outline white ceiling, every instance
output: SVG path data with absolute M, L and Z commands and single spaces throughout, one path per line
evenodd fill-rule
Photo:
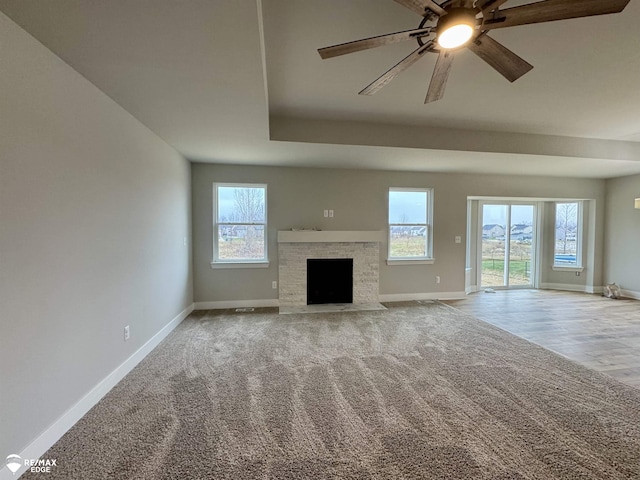
M 357 92 L 415 48 L 412 41 L 322 61 L 315 49 L 355 39 L 417 27 L 421 18 L 390 0 L 167 0 L 0 0 L 1 10 L 176 149 L 193 161 L 269 165 L 287 165 L 593 177 L 605 178 L 640 173 L 640 29 L 640 0 L 634 0 L 619 14 L 497 30 L 491 35 L 536 67 L 512 85 L 469 51 L 457 55 L 444 100 L 430 105 L 422 104 L 436 57 L 431 55 L 406 71 L 373 97 L 357 96 Z M 517 5 L 521 0 L 511 0 L 506 6 Z

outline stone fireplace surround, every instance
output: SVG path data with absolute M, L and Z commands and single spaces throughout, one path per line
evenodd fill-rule
M 307 306 L 307 259 L 338 258 L 353 258 L 353 304 L 370 304 L 379 302 L 379 244 L 384 238 L 384 232 L 378 231 L 278 231 L 279 287 L 279 306 Z

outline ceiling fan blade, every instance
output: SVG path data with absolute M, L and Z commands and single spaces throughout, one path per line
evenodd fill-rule
M 410 30 L 384 35 L 363 39 L 355 41 L 318 49 L 318 52 L 323 59 L 330 58 L 390 44 L 413 39 L 419 37 L 425 36 L 431 33 L 432 27 Z
M 513 82 L 531 70 L 533 66 L 492 38 L 485 34 L 480 36 L 469 44 L 468 48 L 502 75 L 511 82 Z
M 432 0 L 393 0 L 418 14 L 422 16 L 426 16 L 431 13 L 435 13 L 436 15 L 441 16 L 446 15 L 447 12 L 438 4 Z
M 481 9 L 484 15 L 485 15 L 497 9 L 509 0 L 478 0 L 476 3 L 476 7 Z
M 447 82 L 454 58 L 454 53 L 447 50 L 442 50 L 439 54 L 432 76 L 424 104 L 431 103 L 439 100 L 443 98 Z
M 433 45 L 433 42 L 429 42 L 424 45 L 419 47 L 413 52 L 366 87 L 358 93 L 361 95 L 372 95 L 385 86 L 399 74 L 421 58 Z
M 536 23 L 615 13 L 621 12 L 631 0 L 545 0 L 516 7 L 500 10 L 484 19 L 481 29 L 484 30 Z

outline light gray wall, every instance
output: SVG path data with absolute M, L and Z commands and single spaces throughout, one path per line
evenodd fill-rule
M 190 248 L 182 243 L 190 231 L 190 166 L 181 156 L 1 13 L 0 18 L 0 266 L 0 456 L 21 451 L 172 319 L 192 303 Z M 124 343 L 123 326 L 131 325 L 131 340 Z
M 640 175 L 636 175 L 608 180 L 606 184 L 606 217 L 605 272 L 604 279 L 605 283 L 615 282 L 624 289 L 640 294 L 640 253 L 639 249 L 640 237 L 640 210 L 634 209 L 634 199 L 640 197 Z
M 604 180 L 535 177 L 392 172 L 362 170 L 316 169 L 192 164 L 194 276 L 194 301 L 202 302 L 277 299 L 277 291 L 271 289 L 271 282 L 278 279 L 276 232 L 296 226 L 320 228 L 324 230 L 387 230 L 387 196 L 389 187 L 434 187 L 434 265 L 390 266 L 385 264 L 387 244 L 381 245 L 380 294 L 412 294 L 442 292 L 465 292 L 465 241 L 468 196 L 538 197 L 553 198 L 592 198 L 601 206 L 604 199 Z M 271 264 L 268 269 L 211 269 L 212 249 L 212 186 L 214 182 L 268 183 L 269 248 Z M 595 235 L 594 278 L 599 283 L 602 275 L 602 224 Z M 334 209 L 334 219 L 323 217 L 323 209 Z M 455 235 L 462 235 L 463 244 L 454 244 Z M 441 276 L 441 284 L 435 284 L 435 275 Z M 567 281 L 574 280 L 570 274 Z

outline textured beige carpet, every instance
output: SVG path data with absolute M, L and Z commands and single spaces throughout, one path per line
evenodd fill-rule
M 227 311 L 195 312 L 75 426 L 43 458 L 57 458 L 57 468 L 39 478 L 90 479 L 386 479 L 605 479 L 640 478 L 640 392 L 447 306 L 405 303 L 388 305 L 388 311 L 293 315 L 278 315 L 274 309 L 257 309 L 252 314 Z

